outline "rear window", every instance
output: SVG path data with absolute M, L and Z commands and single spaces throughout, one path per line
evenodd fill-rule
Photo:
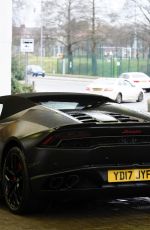
M 144 74 L 136 74 L 131 76 L 134 78 L 147 78 L 149 77 Z
M 76 102 L 68 102 L 62 101 L 64 102 L 60 101 L 48 101 L 46 102 L 41 102 L 42 105 L 48 108 L 60 110 L 64 110 L 77 109 L 75 108 L 79 109 L 79 104 Z
M 129 79 L 129 75 L 127 74 L 123 74 L 120 76 L 126 79 Z

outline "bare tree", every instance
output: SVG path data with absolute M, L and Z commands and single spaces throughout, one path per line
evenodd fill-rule
M 104 16 L 104 12 L 106 12 L 105 0 L 104 2 L 103 0 L 100 2 L 96 0 L 88 0 L 90 1 L 86 1 L 83 3 L 84 13 L 86 10 L 86 12 L 83 17 L 84 17 L 87 22 L 88 22 L 89 26 L 88 36 L 88 40 L 90 40 L 91 44 L 92 63 L 92 74 L 95 75 L 97 74 L 97 60 L 96 55 L 97 45 L 102 39 L 103 41 L 104 34 L 103 25 L 105 22 L 104 18 L 106 17 L 106 15 Z
M 147 43 L 147 47 L 150 47 L 150 0 L 143 0 L 145 1 L 137 0 L 126 0 L 126 3 L 125 3 L 128 9 L 130 9 L 130 18 L 134 27 L 134 37 L 140 41 L 141 41 L 140 43 L 144 45 Z M 128 16 L 129 18 L 129 15 Z M 149 49 L 150 51 L 150 48 Z
M 26 1 L 24 0 L 12 0 L 12 4 L 13 18 L 12 16 L 13 21 L 13 25 L 20 24 L 22 15 L 22 10 L 26 4 Z
M 135 9 L 134 12 L 134 14 L 136 14 L 135 16 L 137 17 L 137 21 L 139 22 L 143 22 L 141 23 L 144 24 L 147 28 L 150 24 L 150 0 L 146 0 L 142 1 L 138 0 L 127 0 L 135 5 L 133 5 Z M 143 16 L 144 17 L 139 17 L 139 16 Z
M 139 24 L 143 26 L 141 28 L 140 26 L 140 31 L 142 31 L 145 35 L 145 39 L 146 37 L 148 44 L 149 42 L 149 48 L 150 46 L 150 0 L 146 0 L 142 3 L 141 1 L 137 0 L 136 1 L 134 0 L 134 1 L 140 12 L 142 16 Z
M 80 17 L 80 4 L 78 0 L 63 0 L 65 1 L 61 2 L 58 0 L 55 1 L 51 0 L 46 0 L 48 1 L 43 1 L 42 10 L 45 13 L 42 16 L 43 26 L 44 24 L 45 28 L 49 28 L 49 31 L 51 39 L 63 44 L 66 49 L 66 51 L 68 58 L 68 73 L 72 73 L 73 65 L 73 46 L 83 39 L 84 36 L 81 32 L 80 34 L 77 27 L 78 21 L 78 17 Z
M 96 75 L 97 71 L 97 66 L 96 51 L 96 9 L 95 0 L 92 0 L 90 1 L 91 5 L 91 28 L 92 26 L 91 33 L 92 49 L 92 74 L 95 75 Z
M 92 63 L 92 72 L 95 76 L 97 71 L 96 54 L 96 46 L 98 41 L 100 37 L 100 25 L 102 14 L 102 9 L 104 12 L 104 3 L 102 8 L 101 6 L 103 1 L 102 0 L 100 4 L 98 0 L 88 0 L 84 1 L 74 0 L 67 0 L 59 1 L 48 0 L 43 2 L 43 13 L 44 11 L 43 19 L 43 23 L 47 29 L 48 26 L 50 29 L 51 38 L 57 41 L 63 43 L 66 48 L 67 53 L 68 57 L 68 72 L 71 73 L 72 71 L 73 61 L 72 57 L 73 48 L 78 44 L 84 41 L 88 40 L 91 45 Z

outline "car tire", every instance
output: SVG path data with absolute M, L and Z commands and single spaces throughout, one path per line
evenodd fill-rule
M 120 93 L 118 93 L 116 97 L 116 100 L 115 100 L 118 104 L 122 103 L 122 94 Z
M 32 197 L 30 186 L 28 172 L 25 160 L 25 157 L 21 149 L 17 147 L 12 147 L 8 152 L 4 160 L 3 170 L 2 177 L 2 184 L 3 194 L 6 204 L 10 211 L 14 213 L 15 214 L 19 214 L 26 213 L 31 211 L 35 211 L 37 207 L 37 200 Z
M 137 102 L 139 102 L 143 101 L 143 97 L 144 98 L 143 92 L 140 92 L 138 96 Z

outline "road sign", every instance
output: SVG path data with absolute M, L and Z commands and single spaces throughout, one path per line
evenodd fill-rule
M 21 45 L 21 52 L 34 52 L 34 39 L 21 39 L 21 43 L 20 41 Z

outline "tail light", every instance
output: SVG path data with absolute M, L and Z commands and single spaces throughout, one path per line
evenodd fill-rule
M 92 135 L 89 132 L 81 130 L 80 131 L 76 130 L 74 131 L 70 131 L 62 132 L 54 134 L 50 134 L 45 138 L 44 139 L 41 143 L 40 145 L 49 146 L 58 146 L 62 141 L 67 140 L 71 141 L 72 140 L 76 139 L 80 139 L 80 140 L 84 138 L 90 137 Z
M 88 87 L 86 87 L 87 92 L 88 91 L 92 91 L 92 88 Z
M 108 92 L 109 91 L 113 91 L 113 89 L 111 88 L 105 88 L 104 91 Z
M 122 132 L 123 135 L 139 135 L 143 134 L 143 131 L 141 130 L 135 129 L 131 130 L 133 129 L 124 129 Z
M 134 80 L 135 83 L 139 83 L 141 81 L 137 80 Z
M 48 136 L 43 140 L 41 144 L 44 145 L 50 145 L 58 142 L 59 139 L 57 135 L 50 135 Z

